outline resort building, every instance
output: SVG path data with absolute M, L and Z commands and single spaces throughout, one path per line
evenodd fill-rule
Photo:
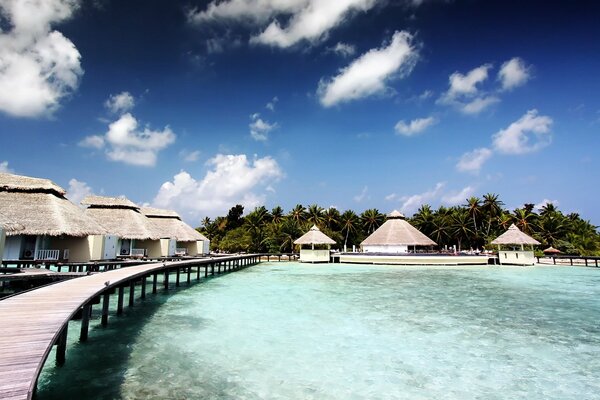
M 330 262 L 330 248 L 332 244 L 336 244 L 336 242 L 320 231 L 316 225 L 313 225 L 311 229 L 301 237 L 294 241 L 294 244 L 301 246 L 300 251 L 300 262 L 309 262 L 313 263 L 318 262 Z
M 187 224 L 181 220 L 180 216 L 174 211 L 147 207 L 143 207 L 140 211 L 144 215 L 151 221 L 152 228 L 157 236 L 161 237 L 161 252 L 162 256 L 167 256 L 184 255 L 195 256 L 209 253 L 209 240 L 204 236 Z
M 491 244 L 498 246 L 498 256 L 500 264 L 523 265 L 535 265 L 535 260 L 533 246 L 541 244 L 540 242 L 519 230 L 515 224 L 512 224 L 507 231 L 491 242 Z M 529 249 L 525 249 L 525 245 L 529 246 Z
M 4 173 L 0 173 L 0 213 L 11 218 L 17 225 L 12 224 L 12 228 L 5 233 L 6 237 L 2 254 L 3 260 L 54 260 L 74 262 L 88 262 L 91 258 L 88 235 L 102 235 L 106 232 L 103 227 L 84 214 L 82 210 L 65 198 L 65 190 L 50 180 Z
M 102 226 L 110 235 L 103 238 L 104 245 L 102 247 L 106 248 L 106 242 L 110 242 L 109 246 L 115 248 L 118 256 L 158 258 L 162 256 L 160 236 L 154 230 L 149 219 L 140 213 L 140 207 L 126 198 L 121 198 L 98 196 L 88 196 L 80 203 L 87 207 L 84 212 L 88 216 Z
M 0 212 L 0 265 L 2 261 L 6 237 L 6 232 L 12 232 L 23 228 L 23 226 L 19 224 L 5 215 Z
M 395 210 L 388 215 L 388 219 L 383 224 L 361 243 L 361 250 L 365 253 L 373 253 L 396 254 L 407 253 L 411 250 L 416 251 L 417 246 L 422 247 L 429 247 L 436 246 L 436 243 L 406 221 L 404 215 Z

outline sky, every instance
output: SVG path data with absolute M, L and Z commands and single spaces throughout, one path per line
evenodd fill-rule
M 71 200 L 77 203 L 86 195 L 124 196 L 137 203 L 176 210 L 189 223 L 197 227 L 203 217 L 222 215 L 235 204 L 243 204 L 247 211 L 259 205 L 289 209 L 299 203 L 361 211 L 374 207 L 385 213 L 397 209 L 411 216 L 424 202 L 434 207 L 465 204 L 467 198 L 495 192 L 510 210 L 530 202 L 540 207 L 551 201 L 566 213 L 574 212 L 600 226 L 598 154 L 600 150 L 600 3 L 595 1 L 427 0 L 227 0 L 202 1 L 130 0 L 0 0 L 0 171 L 51 179 L 66 189 Z

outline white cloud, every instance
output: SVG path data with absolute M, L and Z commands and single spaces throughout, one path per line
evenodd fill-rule
M 481 112 L 490 106 L 499 102 L 500 102 L 500 98 L 493 96 L 485 96 L 476 98 L 469 102 L 465 104 L 459 104 L 459 110 L 466 114 L 477 114 Z
M 439 198 L 445 186 L 445 182 L 440 182 L 436 184 L 435 188 L 419 194 L 415 194 L 410 196 L 404 196 L 399 199 L 403 202 L 400 207 L 400 211 L 406 215 L 413 214 L 420 206 L 424 204 L 429 203 Z
M 0 173 L 13 173 L 14 171 L 10 168 L 8 166 L 8 161 L 4 161 L 0 162 Z
M 83 72 L 80 63 L 81 56 L 73 43 L 59 32 L 51 30 L 52 25 L 70 18 L 79 5 L 78 0 L 51 0 L 41 1 L 5 0 L 0 2 L 0 14 L 4 22 L 3 27 L 9 29 L 5 31 L 0 30 L 0 111 L 16 117 L 35 117 L 51 114 L 59 108 L 60 101 L 76 90 Z
M 538 111 L 534 109 L 529 111 L 518 120 L 514 122 L 507 128 L 499 131 L 493 135 L 493 144 L 495 149 L 500 152 L 506 154 L 524 154 L 536 151 L 548 145 L 551 140 L 550 130 L 553 120 L 547 116 L 539 116 Z
M 441 95 L 437 102 L 441 104 L 449 105 L 457 107 L 460 111 L 466 114 L 478 114 L 490 106 L 501 101 L 497 96 L 482 93 L 479 86 L 487 80 L 489 71 L 493 66 L 490 64 L 485 64 L 473 69 L 464 75 L 458 72 L 451 74 L 449 78 L 449 87 L 448 91 Z
M 393 78 L 407 75 L 412 69 L 417 59 L 417 51 L 412 42 L 412 37 L 409 33 L 396 31 L 390 43 L 377 49 L 372 49 L 359 57 L 346 67 L 340 70 L 338 75 L 330 79 L 320 81 L 317 92 L 322 106 L 329 107 L 339 103 L 358 99 L 384 92 L 387 88 L 386 83 Z
M 490 149 L 486 148 L 478 148 L 474 150 L 463 154 L 460 159 L 456 165 L 457 170 L 463 172 L 467 172 L 478 173 L 485 162 L 491 157 L 493 153 Z
M 125 91 L 115 95 L 110 95 L 109 99 L 104 103 L 105 107 L 111 112 L 115 114 L 123 113 L 131 110 L 135 105 L 135 100 L 133 96 L 128 92 Z
M 290 47 L 302 41 L 316 42 L 324 38 L 330 30 L 342 24 L 355 13 L 368 11 L 376 4 L 377 0 L 339 0 L 333 1 L 311 0 L 227 0 L 223 1 L 213 1 L 203 10 L 195 9 L 188 13 L 188 21 L 193 24 L 200 25 L 215 21 L 228 20 L 244 21 L 252 23 L 260 27 L 262 32 L 251 38 L 251 42 L 285 48 Z M 285 21 L 284 25 L 279 21 Z
M 425 118 L 419 118 L 411 121 L 407 124 L 404 120 L 400 120 L 395 126 L 396 133 L 400 135 L 408 136 L 412 136 L 422 132 L 429 127 L 433 125 L 438 121 L 433 117 L 429 117 Z
M 183 161 L 188 162 L 193 162 L 198 161 L 199 158 L 201 153 L 199 150 L 191 151 L 186 150 L 182 150 L 179 154 Z
M 542 201 L 536 204 L 535 203 L 534 209 L 538 212 L 540 212 L 543 208 L 549 204 L 554 204 L 552 205 L 557 206 L 559 205 L 559 201 L 557 200 L 552 200 L 544 198 Z
M 109 125 L 109 129 L 104 136 L 95 135 L 84 138 L 80 143 L 81 146 L 99 148 L 106 147 L 106 154 L 109 160 L 140 166 L 154 166 L 156 163 L 157 153 L 171 144 L 175 141 L 176 136 L 167 125 L 162 131 L 154 131 L 146 127 L 142 130 L 138 130 L 138 121 L 130 113 L 126 113 Z
M 277 96 L 275 96 L 271 101 L 267 103 L 265 107 L 271 111 L 274 111 L 276 105 L 279 100 Z
M 173 180 L 166 182 L 162 185 L 153 201 L 154 206 L 177 210 L 180 214 L 194 217 L 219 215 L 224 213 L 232 206 L 239 203 L 250 209 L 264 202 L 268 187 L 283 177 L 283 173 L 277 162 L 272 157 L 255 158 L 249 161 L 246 155 L 230 155 L 218 154 L 206 163 L 209 169 L 201 180 L 196 180 L 187 171 L 182 171 L 174 176 Z
M 515 57 L 503 64 L 498 73 L 498 79 L 501 83 L 503 90 L 510 90 L 516 87 L 521 86 L 527 82 L 530 78 L 530 67 L 525 65 L 525 63 L 522 59 Z
M 84 147 L 100 149 L 104 147 L 105 141 L 104 137 L 99 135 L 92 135 L 86 137 L 79 142 L 79 146 Z
M 451 193 L 442 197 L 442 201 L 446 204 L 452 206 L 460 204 L 466 202 L 466 198 L 467 199 L 472 196 L 475 190 L 472 186 L 467 186 L 458 192 Z
M 397 194 L 396 193 L 392 193 L 390 194 L 386 196 L 385 195 L 385 200 L 388 201 L 392 201 L 396 199 L 397 198 Z
M 256 113 L 250 116 L 252 121 L 249 125 L 251 137 L 257 141 L 267 141 L 270 132 L 279 126 L 275 123 L 272 124 L 260 118 L 260 114 Z
M 334 47 L 330 49 L 330 51 L 341 56 L 345 57 L 349 57 L 355 54 L 356 50 L 355 46 L 346 43 L 340 42 L 338 42 Z
M 78 205 L 86 196 L 93 194 L 93 191 L 90 186 L 88 186 L 86 182 L 79 181 L 74 178 L 69 181 L 69 185 L 66 196 L 71 202 Z
M 368 186 L 364 186 L 360 193 L 358 195 L 354 196 L 354 201 L 358 203 L 362 202 L 364 200 L 369 198 L 368 193 Z

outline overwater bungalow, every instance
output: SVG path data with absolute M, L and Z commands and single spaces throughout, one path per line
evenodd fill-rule
M 4 173 L 0 173 L 0 212 L 13 220 L 18 226 L 13 226 L 6 234 L 2 258 L 6 260 L 55 260 L 74 262 L 88 262 L 91 258 L 88 235 L 102 235 L 106 233 L 103 227 L 90 218 L 78 207 L 65 198 L 65 190 L 50 180 Z
M 6 232 L 13 232 L 23 228 L 23 226 L 19 224 L 15 221 L 0 212 L 0 263 L 2 262 L 5 243 L 6 237 Z
M 336 244 L 336 242 L 323 233 L 316 225 L 313 225 L 311 229 L 301 237 L 294 241 L 294 244 L 301 246 L 299 262 L 309 262 L 313 263 L 318 262 L 330 262 L 330 248 L 332 244 Z
M 498 246 L 498 255 L 500 264 L 521 265 L 535 265 L 535 260 L 533 246 L 541 244 L 537 240 L 519 230 L 515 224 L 512 224 L 507 231 L 491 242 L 491 244 Z M 527 249 L 524 247 L 526 246 L 530 247 Z
M 140 211 L 140 207 L 124 197 L 88 196 L 82 200 L 81 204 L 88 207 L 83 212 L 103 227 L 111 235 L 111 239 L 116 242 L 115 246 L 119 256 L 140 257 L 148 257 L 152 258 L 161 257 L 162 252 L 161 247 L 160 235 L 155 233 L 150 221 Z
M 436 246 L 436 243 L 410 224 L 400 212 L 394 210 L 388 215 L 388 219 L 383 224 L 361 243 L 361 250 L 365 253 L 374 253 L 395 254 L 408 253 L 411 248 L 415 252 L 418 247 L 429 247 Z
M 154 232 L 161 237 L 161 248 L 162 256 L 184 255 L 195 256 L 209 253 L 209 240 L 204 236 L 187 224 L 181 220 L 180 216 L 174 211 L 147 207 L 142 207 L 140 211 L 144 215 L 151 221 Z

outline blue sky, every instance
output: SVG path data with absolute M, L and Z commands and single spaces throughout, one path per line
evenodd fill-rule
M 232 0 L 195 2 L 47 0 L 43 1 L 0 0 L 0 170 L 51 179 L 68 190 L 74 202 L 89 193 L 126 196 L 137 203 L 175 209 L 194 226 L 205 216 L 220 215 L 238 202 L 248 207 L 281 205 L 287 210 L 299 202 L 359 211 L 374 207 L 385 213 L 397 208 L 410 215 L 424 202 L 433 206 L 463 204 L 468 196 L 496 192 L 510 209 L 529 203 L 555 202 L 564 212 L 576 212 L 600 225 L 597 155 L 600 144 L 600 26 L 597 22 L 600 5 L 591 1 L 530 1 L 340 0 L 332 3 L 315 0 Z

